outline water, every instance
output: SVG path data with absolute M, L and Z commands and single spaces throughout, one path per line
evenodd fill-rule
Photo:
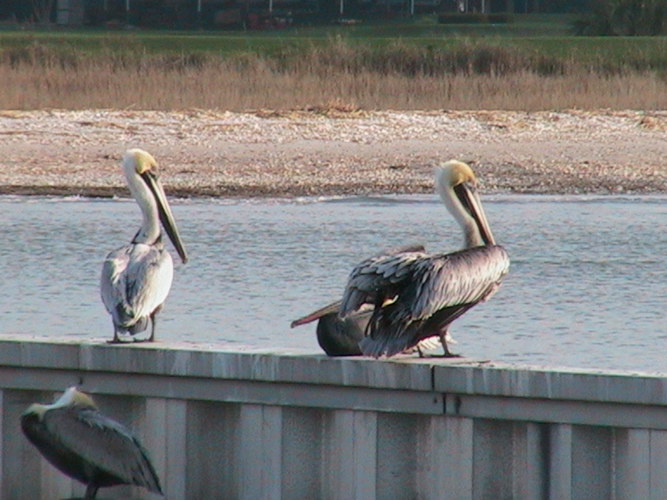
M 507 248 L 512 260 L 511 270 L 499 292 L 490 301 L 475 308 L 455 322 L 450 332 L 459 343 L 452 348 L 470 358 L 572 367 L 667 372 L 667 196 L 620 197 L 575 197 L 508 195 L 482 198 L 497 240 Z M 462 244 L 461 232 L 435 195 L 367 198 L 279 200 L 175 200 L 171 204 L 191 261 L 186 265 L 176 264 L 174 283 L 157 328 L 158 340 L 223 341 L 228 345 L 297 348 L 319 352 L 312 324 L 292 330 L 288 326 L 292 319 L 339 298 L 352 265 L 381 249 L 409 243 L 425 243 L 430 251 L 456 250 Z M 98 283 L 101 264 L 107 252 L 129 241 L 137 230 L 141 217 L 134 201 L 0 197 L 2 240 L 0 247 L 0 333 L 110 339 L 114 330 L 99 298 Z

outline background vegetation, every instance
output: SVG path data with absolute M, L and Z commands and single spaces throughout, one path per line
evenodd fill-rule
M 334 105 L 351 109 L 549 109 L 560 108 L 665 109 L 667 105 L 667 37 L 577 37 L 563 34 L 571 24 L 567 18 L 542 29 L 542 36 L 526 36 L 545 24 L 544 16 L 533 16 L 483 34 L 476 30 L 491 29 L 478 26 L 441 26 L 430 16 L 419 20 L 345 27 L 290 28 L 271 32 L 200 32 L 0 31 L 0 97 L 3 108 L 106 108 L 173 109 L 193 107 L 238 110 L 264 108 L 297 108 Z
M 667 0 L 592 0 L 592 8 L 591 13 L 575 22 L 575 33 L 585 35 L 623 35 L 627 36 L 646 35 L 661 35 L 667 31 Z

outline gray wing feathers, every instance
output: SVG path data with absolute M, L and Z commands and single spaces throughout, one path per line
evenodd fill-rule
M 376 255 L 377 257 L 381 256 L 394 255 L 403 253 L 418 252 L 425 252 L 425 247 L 421 244 L 409 244 L 406 245 L 395 247 L 389 249 L 381 252 Z
M 131 309 L 141 316 L 152 313 L 153 309 L 161 304 L 154 304 L 155 298 L 156 285 L 159 284 L 161 275 L 161 267 L 165 260 L 165 258 L 169 258 L 168 253 L 152 248 L 150 252 L 143 259 L 131 262 L 126 274 L 127 278 L 127 302 Z
M 130 256 L 126 247 L 121 249 L 111 252 L 104 261 L 102 271 L 100 283 L 101 298 L 108 312 L 114 315 L 118 305 L 127 303 L 126 296 L 126 290 L 123 277 L 129 263 Z
M 126 246 L 110 253 L 103 264 L 101 279 L 101 296 L 106 308 L 112 316 L 115 324 L 124 327 L 130 327 L 148 315 L 166 299 L 171 283 L 173 268 L 169 254 L 161 248 L 140 244 Z
M 158 478 L 145 450 L 137 440 L 125 427 L 94 410 L 69 407 L 50 411 L 45 416 L 44 422 L 49 432 L 60 439 L 63 445 L 95 466 L 120 478 L 127 483 L 145 487 L 154 492 L 161 493 Z
M 324 316 L 333 312 L 340 312 L 341 301 L 336 301 L 294 321 L 291 324 L 292 329 L 293 327 L 309 323 Z M 420 244 L 412 244 L 389 249 L 380 253 L 375 257 L 385 257 L 410 252 L 424 252 L 424 247 Z M 359 309 L 364 303 L 363 301 L 354 308 Z
M 365 303 L 375 303 L 379 296 L 382 299 L 394 297 L 396 285 L 405 280 L 412 273 L 413 267 L 417 261 L 428 255 L 422 252 L 407 252 L 402 254 L 377 256 L 364 261 L 354 268 L 350 275 L 346 289 L 343 296 L 341 307 L 341 315 L 345 316 L 357 310 Z
M 500 281 L 509 269 L 509 259 L 506 252 L 500 246 L 478 247 L 443 256 L 423 260 L 417 263 L 415 271 L 416 280 L 415 300 L 410 311 L 410 319 L 422 319 L 430 316 L 437 311 L 443 308 L 464 304 L 476 303 L 487 299 L 489 288 Z
M 370 337 L 380 336 L 385 341 L 402 336 L 412 323 L 426 320 L 443 309 L 470 306 L 487 299 L 496 291 L 499 283 L 509 268 L 509 257 L 501 246 L 485 246 L 462 250 L 449 254 L 428 255 L 421 252 L 372 258 L 363 262 L 353 270 L 343 297 L 341 311 L 343 315 L 350 314 L 356 310 L 364 303 L 376 303 L 375 310 L 366 333 Z M 440 332 L 425 332 L 435 336 Z

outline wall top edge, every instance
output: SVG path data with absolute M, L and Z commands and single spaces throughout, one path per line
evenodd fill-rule
M 518 365 L 461 358 L 445 359 L 408 356 L 377 360 L 359 357 L 331 358 L 316 351 L 245 346 L 234 343 L 159 342 L 122 345 L 111 345 L 102 340 L 78 340 L 70 338 L 0 334 L 0 367 L 135 373 L 151 375 L 252 380 L 256 381 L 335 385 L 497 396 L 598 401 L 667 406 L 667 374 L 663 373 L 594 370 L 558 367 Z

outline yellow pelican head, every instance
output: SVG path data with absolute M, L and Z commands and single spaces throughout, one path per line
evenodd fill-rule
M 41 422 L 46 412 L 53 409 L 62 408 L 69 406 L 97 409 L 97 407 L 90 396 L 82 392 L 78 391 L 76 387 L 72 386 L 65 391 L 53 404 L 47 405 L 36 403 L 30 405 L 23 415 L 35 414 Z
M 466 247 L 470 247 L 495 244 L 495 240 L 491 231 L 480 201 L 477 191 L 477 179 L 469 164 L 456 160 L 450 160 L 435 169 L 436 190 L 449 211 L 453 215 L 464 230 L 466 243 Z

